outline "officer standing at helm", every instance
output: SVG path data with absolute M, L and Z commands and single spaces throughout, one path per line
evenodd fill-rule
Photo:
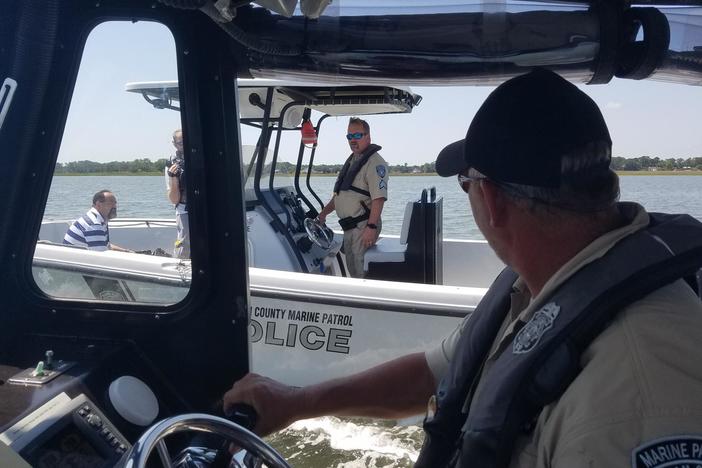
M 366 250 L 377 242 L 382 226 L 381 215 L 384 204 L 387 199 L 388 165 L 378 152 L 382 147 L 371 143 L 370 129 L 368 123 L 362 119 L 351 117 L 349 123 L 347 137 L 352 153 L 347 159 L 337 178 L 332 198 L 324 207 L 317 218 L 324 223 L 327 215 L 335 210 L 344 233 L 343 247 L 349 276 L 362 279 L 364 275 L 364 255 Z

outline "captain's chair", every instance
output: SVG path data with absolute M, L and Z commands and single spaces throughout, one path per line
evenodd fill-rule
M 419 200 L 407 204 L 405 211 L 400 237 L 394 238 L 384 237 L 375 245 L 367 250 L 364 257 L 364 265 L 365 277 L 369 279 L 380 279 L 435 284 L 442 284 L 442 242 L 443 238 L 442 213 L 442 198 L 436 199 L 435 188 L 424 189 Z
M 366 250 L 364 257 L 364 270 L 367 274 L 370 263 L 404 263 L 406 254 L 408 237 L 414 202 L 408 202 L 406 205 L 399 239 L 392 237 L 386 237 L 382 238 L 373 246 Z

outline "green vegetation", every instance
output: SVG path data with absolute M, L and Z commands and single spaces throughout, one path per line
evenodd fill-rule
M 155 161 L 145 158 L 129 161 L 116 161 L 105 163 L 101 163 L 87 160 L 56 164 L 55 175 L 160 175 L 168 163 L 168 159 L 159 159 Z M 411 166 L 407 164 L 390 166 L 390 174 L 410 175 L 435 174 L 434 162 Z M 313 175 L 336 175 L 342 168 L 342 164 L 323 164 L 314 166 Z M 284 175 L 293 175 L 295 171 L 295 164 L 287 162 L 278 162 L 277 167 L 277 173 Z M 303 167 L 302 171 L 306 173 L 306 167 Z
M 665 170 L 647 171 L 642 170 L 640 171 L 616 171 L 618 175 L 625 176 L 664 176 L 668 175 L 685 176 L 702 176 L 702 170 L 690 169 L 686 169 L 682 170 L 677 170 L 669 171 Z
M 690 158 L 685 159 L 681 158 L 672 158 L 663 160 L 657 157 L 642 156 L 637 158 L 612 157 L 612 168 L 617 171 L 630 171 L 634 172 L 639 171 L 649 172 L 660 171 L 691 171 L 693 170 L 702 171 L 702 157 Z
M 147 158 L 141 158 L 130 161 L 115 161 L 106 163 L 102 163 L 85 160 L 63 163 L 56 163 L 55 175 L 156 175 L 163 174 L 164 169 L 168 163 L 168 159 L 160 159 L 153 161 Z
M 168 159 L 159 159 L 155 161 L 146 158 L 142 158 L 131 161 L 102 163 L 90 161 L 79 161 L 64 163 L 56 163 L 55 175 L 158 175 L 163 174 L 163 169 L 168 163 Z M 612 162 L 612 168 L 620 173 L 633 174 L 677 174 L 682 173 L 699 175 L 702 170 L 702 157 L 684 159 L 680 158 L 661 159 L 657 157 L 642 156 L 638 158 L 613 157 Z M 405 164 L 389 166 L 390 175 L 418 175 L 435 174 L 434 162 L 418 165 L 411 165 Z M 343 164 L 320 164 L 313 167 L 313 175 L 337 175 Z M 284 175 L 292 175 L 295 171 L 295 165 L 288 162 L 279 162 L 277 166 L 277 173 Z M 305 166 L 302 172 L 306 172 Z
M 418 165 L 409 165 L 405 163 L 401 165 L 390 165 L 389 170 L 390 174 L 435 174 L 435 169 L 434 162 Z M 343 164 L 321 164 L 313 166 L 313 174 L 318 175 L 337 175 L 343 166 Z M 277 165 L 277 172 L 281 174 L 294 174 L 295 170 L 295 164 L 286 162 L 279 162 Z M 302 168 L 305 173 L 306 171 L 306 166 Z

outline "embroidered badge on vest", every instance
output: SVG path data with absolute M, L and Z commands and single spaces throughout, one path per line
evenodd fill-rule
M 554 322 L 560 311 L 560 306 L 553 302 L 547 304 L 537 311 L 533 316 L 523 327 L 517 334 L 513 343 L 513 354 L 522 354 L 527 353 L 533 349 L 539 342 L 544 333 L 552 327 Z
M 384 178 L 386 174 L 386 167 L 383 165 L 377 165 L 376 168 L 376 173 L 377 173 L 379 177 Z
M 635 448 L 632 454 L 632 468 L 644 468 L 667 467 L 673 468 L 696 467 L 702 465 L 702 436 L 694 435 L 676 435 L 678 436 L 669 437 L 653 440 Z

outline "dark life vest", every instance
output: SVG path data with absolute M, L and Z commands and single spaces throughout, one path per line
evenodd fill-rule
M 338 176 L 334 186 L 333 192 L 337 195 L 340 191 L 351 190 L 364 195 L 370 197 L 370 192 L 359 188 L 352 185 L 354 180 L 360 171 L 365 165 L 373 154 L 382 149 L 380 145 L 370 144 L 356 161 L 352 165 L 353 154 L 348 157 Z
M 649 226 L 621 240 L 603 256 L 580 269 L 546 298 L 530 320 L 524 324 L 482 377 L 481 391 L 463 413 L 466 400 L 477 382 L 494 340 L 510 308 L 510 295 L 517 275 L 507 267 L 498 277 L 470 317 L 457 344 L 450 367 L 437 389 L 437 411 L 424 421 L 425 441 L 415 466 L 421 468 L 450 466 L 487 468 L 508 466 L 516 438 L 534 422 L 543 408 L 560 397 L 580 371 L 580 356 L 620 310 L 657 289 L 680 278 L 690 278 L 702 265 L 702 223 L 687 215 L 652 214 Z
M 177 177 L 179 186 L 179 201 L 176 205 L 176 207 L 179 205 L 186 205 L 187 203 L 186 177 L 185 170 L 184 161 L 183 157 L 181 153 L 177 153 L 170 161 L 170 165 L 176 164 L 180 167 L 177 173 Z

